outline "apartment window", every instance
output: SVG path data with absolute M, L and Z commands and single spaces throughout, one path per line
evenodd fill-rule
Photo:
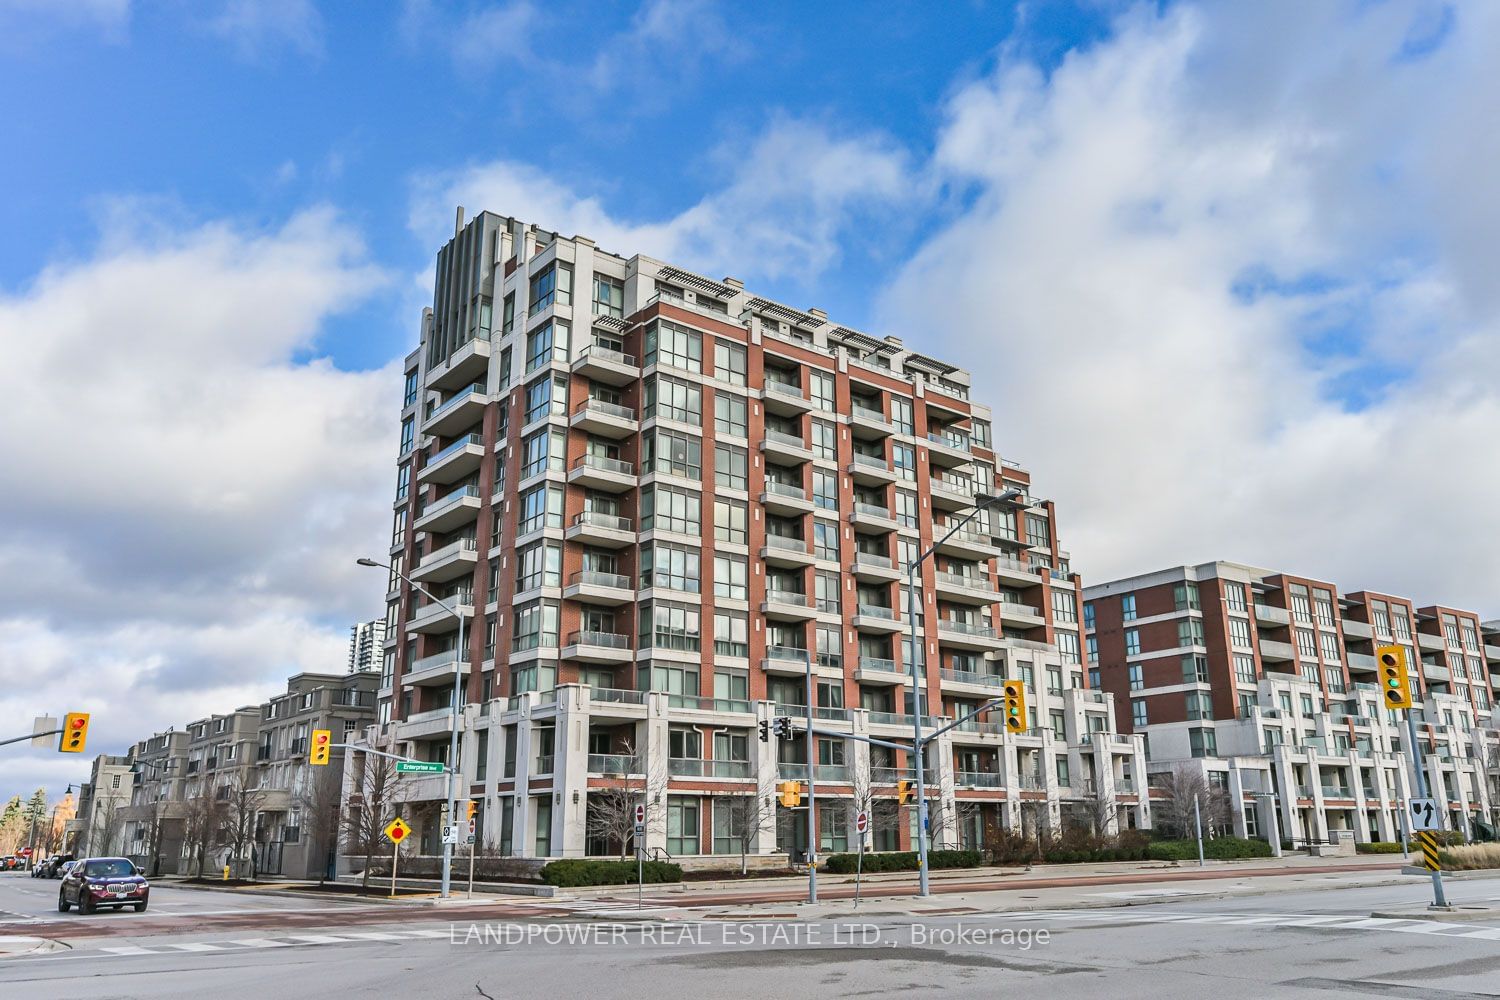
M 748 563 L 744 557 L 727 555 L 716 555 L 714 562 L 714 584 L 716 596 L 741 600 L 748 600 Z
M 624 286 L 621 280 L 595 272 L 594 277 L 594 314 L 619 318 L 623 318 L 623 298 Z
M 1177 626 L 1179 646 L 1205 645 L 1203 626 L 1202 621 L 1195 619 L 1179 622 Z
M 657 542 L 642 545 L 640 549 L 640 582 L 642 588 L 665 588 L 690 593 L 698 593 L 700 589 L 700 553 L 698 549 Z
M 816 607 L 819 612 L 838 614 L 841 610 L 841 578 L 839 574 L 826 571 L 817 571 L 814 578 Z
M 667 796 L 667 852 L 674 856 L 700 854 L 700 805 L 698 797 L 686 796 Z
M 1028 545 L 1045 548 L 1050 548 L 1050 538 L 1047 519 L 1034 514 L 1026 514 L 1025 522 Z
M 1216 738 L 1214 730 L 1203 728 L 1191 728 L 1189 732 L 1190 750 L 1191 756 L 1198 758 L 1210 756 L 1217 756 Z
M 1085 602 L 1084 607 L 1084 624 L 1086 629 L 1093 629 L 1095 626 L 1095 605 L 1091 602 Z
M 411 470 L 410 462 L 402 465 L 398 468 L 398 483 L 396 491 L 396 500 L 403 500 L 407 498 L 409 494 Z
M 566 432 L 560 429 L 551 429 L 543 428 L 527 436 L 522 442 L 522 463 L 521 478 L 525 479 L 548 471 L 565 472 Z
M 742 345 L 723 340 L 716 340 L 714 344 L 714 375 L 717 380 L 734 385 L 743 386 L 747 385 L 747 349 Z
M 1143 699 L 1134 699 L 1131 701 L 1132 723 L 1134 728 L 1141 728 L 1148 725 L 1147 708 L 1147 702 Z
M 559 604 L 555 601 L 532 601 L 516 607 L 514 615 L 514 633 L 512 641 L 512 652 L 520 652 L 542 647 L 554 647 L 558 646 Z
M 1095 663 L 1098 661 L 1098 641 L 1096 636 L 1087 636 L 1085 640 L 1086 656 L 1087 663 Z M 1093 685 L 1097 687 L 1097 684 Z
M 918 528 L 918 519 L 919 503 L 917 494 L 898 488 L 895 492 L 895 512 L 897 523 L 903 527 Z
M 643 435 L 643 450 L 646 466 L 659 473 L 675 475 L 692 479 L 701 479 L 701 442 L 697 437 L 684 433 L 662 429 L 657 429 Z
M 719 443 L 715 445 L 715 459 L 714 468 L 716 485 L 720 487 L 739 490 L 748 490 L 748 454 L 746 449 L 734 445 Z
M 1462 625 L 1463 645 L 1465 649 L 1471 652 L 1477 651 L 1479 647 L 1477 631 L 1472 623 L 1465 621 Z
M 1198 655 L 1189 655 L 1181 658 L 1181 664 L 1184 683 L 1209 683 L 1208 660 L 1206 656 Z
M 1376 632 L 1383 636 L 1391 635 L 1390 617 L 1387 603 L 1383 601 L 1372 601 L 1370 606 L 1373 620 L 1372 624 Z
M 415 441 L 414 418 L 409 416 L 401 420 L 400 433 L 400 441 L 398 455 L 404 455 L 413 449 Z
M 836 412 L 835 385 L 834 377 L 830 374 L 814 370 L 809 372 L 809 382 L 810 398 L 815 408 L 825 412 Z
M 645 417 L 654 416 L 695 425 L 702 425 L 701 389 L 697 385 L 666 375 L 657 375 L 647 380 L 645 386 Z
M 524 492 L 520 497 L 518 517 L 518 536 L 546 527 L 562 528 L 563 518 L 563 490 L 559 487 L 540 485 Z
M 839 524 L 814 519 L 814 558 L 832 561 L 839 561 Z
M 695 606 L 663 601 L 641 603 L 639 610 L 639 637 L 642 648 L 647 646 L 693 652 L 699 651 L 701 642 L 700 609 Z
M 1247 611 L 1246 592 L 1243 584 L 1233 581 L 1225 581 L 1223 585 L 1226 605 L 1231 611 Z
M 560 546 L 554 543 L 536 543 L 518 550 L 516 554 L 517 581 L 516 588 L 517 594 L 544 586 L 560 587 L 562 554 Z
M 748 437 L 747 422 L 747 401 L 742 397 L 727 393 L 715 393 L 715 432 L 719 435 L 728 435 L 743 438 Z
M 1237 683 L 1254 684 L 1256 680 L 1256 673 L 1253 655 L 1243 654 L 1234 654 L 1233 658 Z
M 911 400 L 893 395 L 890 401 L 890 413 L 891 421 L 897 432 L 910 435 L 914 433 L 914 426 L 913 405 Z
M 406 373 L 403 400 L 403 407 L 410 406 L 417 401 L 419 394 L 419 372 L 414 370 Z
M 1136 619 L 1136 595 L 1132 594 L 1122 595 L 1121 601 L 1122 621 L 1132 621 Z
M 1319 588 L 1313 591 L 1315 612 L 1318 623 L 1329 628 L 1335 625 L 1335 618 L 1332 595 L 1329 590 Z
M 1394 637 L 1404 641 L 1408 641 L 1412 638 L 1411 622 L 1406 609 L 1397 607 L 1393 605 L 1391 611 Z
M 653 488 L 642 489 L 640 496 L 640 523 L 642 531 L 659 530 L 694 536 L 701 535 L 701 498 L 698 492 L 674 486 L 657 485 Z
M 1064 663 L 1081 664 L 1079 640 L 1076 633 L 1060 630 L 1055 633 L 1055 641 Z
M 524 418 L 524 424 L 530 424 L 550 416 L 566 416 L 566 408 L 568 385 L 567 375 L 542 376 L 526 387 L 526 408 Z
M 1338 663 L 1341 659 L 1339 642 L 1337 634 L 1329 632 L 1319 633 L 1320 646 L 1324 662 Z
M 1176 611 L 1191 610 L 1196 610 L 1200 608 L 1199 590 L 1196 583 L 1190 582 L 1185 582 L 1174 585 L 1174 607 Z
M 1188 692 L 1185 696 L 1186 719 L 1190 721 L 1211 720 L 1213 716 L 1210 696 L 1204 692 Z
M 1127 656 L 1136 656 L 1140 654 L 1141 650 L 1140 635 L 1138 629 L 1126 629 L 1123 634 L 1124 636 L 1125 652 Z
M 530 281 L 529 314 L 534 315 L 554 305 L 571 305 L 571 291 L 572 271 L 571 266 L 554 261 L 532 277 Z
M 1052 592 L 1052 606 L 1055 621 L 1063 623 L 1077 623 L 1077 609 L 1076 598 L 1073 592 L 1059 589 Z
M 701 336 L 698 332 L 687 329 L 666 321 L 657 321 L 647 328 L 645 339 L 644 365 L 660 364 L 700 373 L 702 366 L 702 349 Z
M 837 460 L 836 431 L 834 425 L 823 420 L 813 419 L 811 423 L 811 429 L 812 451 L 818 459 Z
M 1291 584 L 1289 588 L 1291 599 L 1291 609 L 1294 617 L 1298 622 L 1309 623 L 1313 621 L 1310 601 L 1307 588 L 1299 584 Z
M 839 503 L 838 480 L 837 473 L 815 468 L 812 473 L 813 495 L 813 501 L 815 506 L 821 509 L 837 511 Z
M 748 544 L 748 507 L 745 502 L 734 500 L 716 500 L 714 505 L 715 521 L 715 538 L 719 541 L 741 544 Z
M 527 353 L 524 373 L 528 374 L 555 360 L 566 363 L 569 357 L 570 329 L 567 324 L 555 321 L 548 321 L 526 335 Z
M 987 449 L 991 448 L 991 424 L 987 421 L 976 419 L 971 421 L 972 427 L 972 441 L 975 446 Z
M 893 464 L 898 477 L 904 480 L 913 481 L 917 480 L 916 458 L 915 449 L 909 445 L 896 443 L 892 445 L 891 449 Z
M 1295 629 L 1299 653 L 1302 657 L 1315 660 L 1317 656 L 1316 638 L 1314 632 L 1308 629 Z
M 1326 666 L 1325 671 L 1325 678 L 1328 690 L 1335 693 L 1343 693 L 1346 689 L 1345 679 L 1342 668 L 1337 666 Z
M 1239 648 L 1253 648 L 1251 638 L 1249 623 L 1247 619 L 1231 618 L 1229 622 L 1230 640 L 1233 646 Z

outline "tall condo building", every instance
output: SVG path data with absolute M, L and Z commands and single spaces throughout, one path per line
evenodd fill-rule
M 1121 708 L 1121 728 L 1146 737 L 1152 775 L 1190 766 L 1230 793 L 1238 833 L 1268 836 L 1274 823 L 1283 839 L 1325 843 L 1343 833 L 1358 841 L 1399 840 L 1404 799 L 1416 794 L 1406 755 L 1411 749 L 1403 714 L 1385 708 L 1377 681 L 1376 646 L 1392 644 L 1406 648 L 1417 724 L 1417 746 L 1448 828 L 1474 833 L 1474 824 L 1500 825 L 1500 734 L 1494 727 L 1494 694 L 1500 686 L 1500 622 L 1482 622 L 1477 613 L 1366 590 L 1343 594 L 1333 582 L 1233 563 L 1217 562 L 1172 568 L 1090 586 L 1085 592 L 1085 622 L 1093 685 L 1113 694 Z
M 349 673 L 376 670 L 380 667 L 387 630 L 385 618 L 351 625 L 348 665 Z
M 910 673 L 914 657 L 921 677 L 923 726 L 938 727 L 997 696 L 1004 677 L 1029 684 L 1027 731 L 1007 736 L 995 715 L 984 715 L 935 742 L 927 763 L 936 842 L 973 845 L 997 827 L 1055 832 L 1070 821 L 1149 826 L 1141 740 L 1116 734 L 1110 695 L 1089 686 L 1082 661 L 1081 585 L 1060 542 L 1055 505 L 1035 495 L 1027 471 L 999 457 L 989 408 L 973 400 L 967 372 L 905 346 L 750 293 L 734 278 L 714 280 L 639 254 L 627 257 L 487 211 L 466 222 L 461 211 L 456 235 L 437 255 L 434 301 L 406 367 L 389 560 L 420 589 L 391 574 L 374 744 L 427 760 L 447 759 L 452 699 L 460 703 L 462 797 L 479 800 L 481 836 L 502 853 L 527 858 L 621 853 L 613 806 L 623 795 L 648 804 L 646 847 L 678 858 L 803 850 L 805 825 L 772 805 L 775 781 L 807 778 L 807 675 L 812 674 L 817 792 L 820 850 L 854 849 L 856 810 L 872 813 L 869 847 L 889 850 L 911 844 L 915 810 L 898 804 L 896 782 L 912 775 L 907 755 L 845 738 L 848 733 L 909 742 L 915 722 Z M 404 776 L 397 785 L 423 853 L 435 853 L 445 778 Z M 1017 494 L 991 505 L 920 564 L 915 650 L 908 639 L 907 569 L 986 495 Z M 798 720 L 794 739 L 761 741 L 758 724 L 783 714 Z M 346 778 L 352 792 L 367 780 L 356 761 Z

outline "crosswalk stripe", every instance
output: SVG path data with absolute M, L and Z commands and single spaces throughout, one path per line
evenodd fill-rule
M 140 955 L 155 954 L 154 950 L 135 946 L 114 946 L 98 949 L 101 951 L 118 955 Z
M 406 932 L 408 937 L 438 939 L 449 938 L 452 932 L 448 930 L 442 930 L 432 929 L 430 930 L 415 930 Z
M 168 944 L 164 946 L 175 950 L 187 952 L 206 952 L 223 950 L 221 945 L 199 942 L 188 942 L 186 943 L 178 943 Z
M 288 935 L 286 940 L 310 944 L 321 944 L 342 943 L 348 941 L 348 938 L 336 935 Z
M 256 938 L 252 939 L 240 939 L 229 942 L 231 944 L 247 948 L 266 948 L 287 947 L 291 946 L 288 942 L 267 938 Z

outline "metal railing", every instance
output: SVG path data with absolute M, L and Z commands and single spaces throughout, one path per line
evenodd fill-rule
M 481 494 L 477 486 L 465 485 L 443 496 L 427 502 L 422 505 L 418 517 L 431 513 L 466 498 L 480 498 Z
M 938 619 L 939 632 L 945 631 L 982 638 L 997 638 L 997 632 L 993 627 L 973 624 L 949 619 Z
M 873 671 L 900 672 L 898 664 L 892 659 L 864 656 L 860 656 L 858 662 L 859 669 Z
M 857 451 L 852 454 L 852 460 L 853 464 L 886 471 L 890 471 L 890 466 L 888 460 L 883 457 L 870 455 Z
M 888 507 L 862 502 L 856 502 L 854 505 L 854 511 L 856 514 L 888 520 L 892 520 L 892 514 Z
M 633 408 L 609 402 L 595 398 L 588 398 L 575 412 L 575 416 L 584 413 L 594 413 L 602 416 L 634 421 L 636 417 L 636 412 Z
M 576 515 L 573 520 L 573 526 L 588 526 L 629 532 L 634 530 L 634 521 L 630 518 L 594 511 L 585 510 Z
M 590 753 L 587 760 L 587 769 L 589 774 L 643 774 L 638 756 L 622 754 L 594 754 Z
M 765 492 L 768 494 L 804 500 L 810 499 L 804 486 L 784 483 L 771 479 L 765 479 Z
M 808 398 L 804 394 L 801 386 L 782 382 L 767 377 L 764 381 L 764 389 L 775 394 L 794 398 L 804 401 Z
M 604 647 L 616 649 L 628 649 L 630 640 L 628 635 L 616 633 L 590 630 L 581 630 L 569 634 L 568 646 L 583 645 Z
M 800 607 L 811 607 L 811 599 L 809 594 L 786 590 L 776 590 L 768 589 L 765 594 L 765 598 L 768 603 L 776 603 Z
M 888 569 L 894 568 L 893 560 L 888 556 L 870 552 L 858 551 L 855 556 L 854 564 L 856 569 L 861 566 Z
M 1003 675 L 995 675 L 963 670 L 943 669 L 940 672 L 940 679 L 962 683 L 978 684 L 995 687 L 999 687 L 1003 685 L 1006 679 Z
M 879 410 L 876 410 L 855 403 L 851 405 L 851 416 L 859 417 L 889 425 L 890 421 L 886 414 Z
M 787 551 L 795 551 L 805 553 L 810 552 L 808 540 L 804 539 L 773 534 L 766 534 L 765 539 L 766 547 Z
M 475 383 L 456 391 L 450 398 L 432 410 L 427 416 L 427 420 L 431 420 L 461 404 L 472 396 L 479 396 L 482 400 L 487 398 L 488 394 L 484 383 Z
M 856 608 L 856 615 L 891 621 L 898 620 L 895 610 L 890 607 L 868 604 L 858 604 Z
M 676 776 L 737 779 L 752 777 L 750 761 L 719 760 L 706 760 L 691 758 L 673 758 L 668 761 L 669 774 Z
M 801 450 L 808 450 L 808 446 L 803 438 L 779 431 L 767 429 L 763 432 L 765 440 Z
M 598 455 L 585 454 L 576 460 L 573 467 L 575 470 L 585 468 L 603 472 L 626 475 L 634 475 L 634 465 L 629 462 Z
M 628 590 L 633 589 L 631 578 L 621 574 L 598 571 L 583 570 L 573 573 L 569 580 L 570 586 L 592 586 Z
M 638 367 L 634 356 L 595 344 L 589 344 L 582 348 L 578 353 L 573 363 L 574 368 L 590 360 L 621 365 L 631 367 Z
M 726 699 L 711 697 L 680 694 L 669 694 L 668 699 L 669 707 L 673 708 L 748 714 L 754 711 L 749 700 L 737 699 Z
M 644 704 L 647 692 L 630 689 L 621 689 L 589 687 L 589 698 L 590 702 L 629 704 Z
M 481 447 L 485 444 L 482 435 L 475 433 L 471 433 L 458 439 L 441 450 L 429 456 L 426 463 L 426 467 L 431 467 L 472 445 Z
M 958 772 L 955 779 L 956 784 L 969 787 L 997 788 L 1004 787 L 1003 776 L 997 773 L 985 772 Z
M 549 774 L 553 773 L 554 765 L 554 755 L 540 755 L 535 758 L 532 773 L 539 775 Z

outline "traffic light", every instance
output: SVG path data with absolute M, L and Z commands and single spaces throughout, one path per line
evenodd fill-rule
M 1411 686 L 1407 668 L 1407 654 L 1405 648 L 1399 645 L 1383 645 L 1376 648 L 1376 657 L 1384 706 L 1389 709 L 1410 709 L 1413 705 Z
M 897 792 L 898 804 L 905 805 L 910 803 L 915 800 L 915 782 L 910 780 L 899 780 L 897 783 Z
M 1003 707 L 1006 731 L 1015 734 L 1023 733 L 1027 728 L 1026 704 L 1024 683 L 1018 680 L 1006 680 L 1003 685 Z
M 475 818 L 477 810 L 477 800 L 471 799 L 467 801 L 466 819 L 472 823 Z
M 331 731 L 326 729 L 312 730 L 311 739 L 311 749 L 309 759 L 310 765 L 328 765 L 331 749 Z
M 775 718 L 775 731 L 778 739 L 791 739 L 793 735 L 791 722 L 791 718 L 787 716 L 780 716 Z
M 759 722 L 759 738 L 761 742 L 769 742 L 770 732 L 770 724 L 769 720 L 763 720 Z
M 801 783 L 797 781 L 784 781 L 779 784 L 779 801 L 782 806 L 790 808 L 800 805 L 802 796 Z
M 59 746 L 59 752 L 82 753 L 85 748 L 90 716 L 86 713 L 74 713 L 66 714 Z

